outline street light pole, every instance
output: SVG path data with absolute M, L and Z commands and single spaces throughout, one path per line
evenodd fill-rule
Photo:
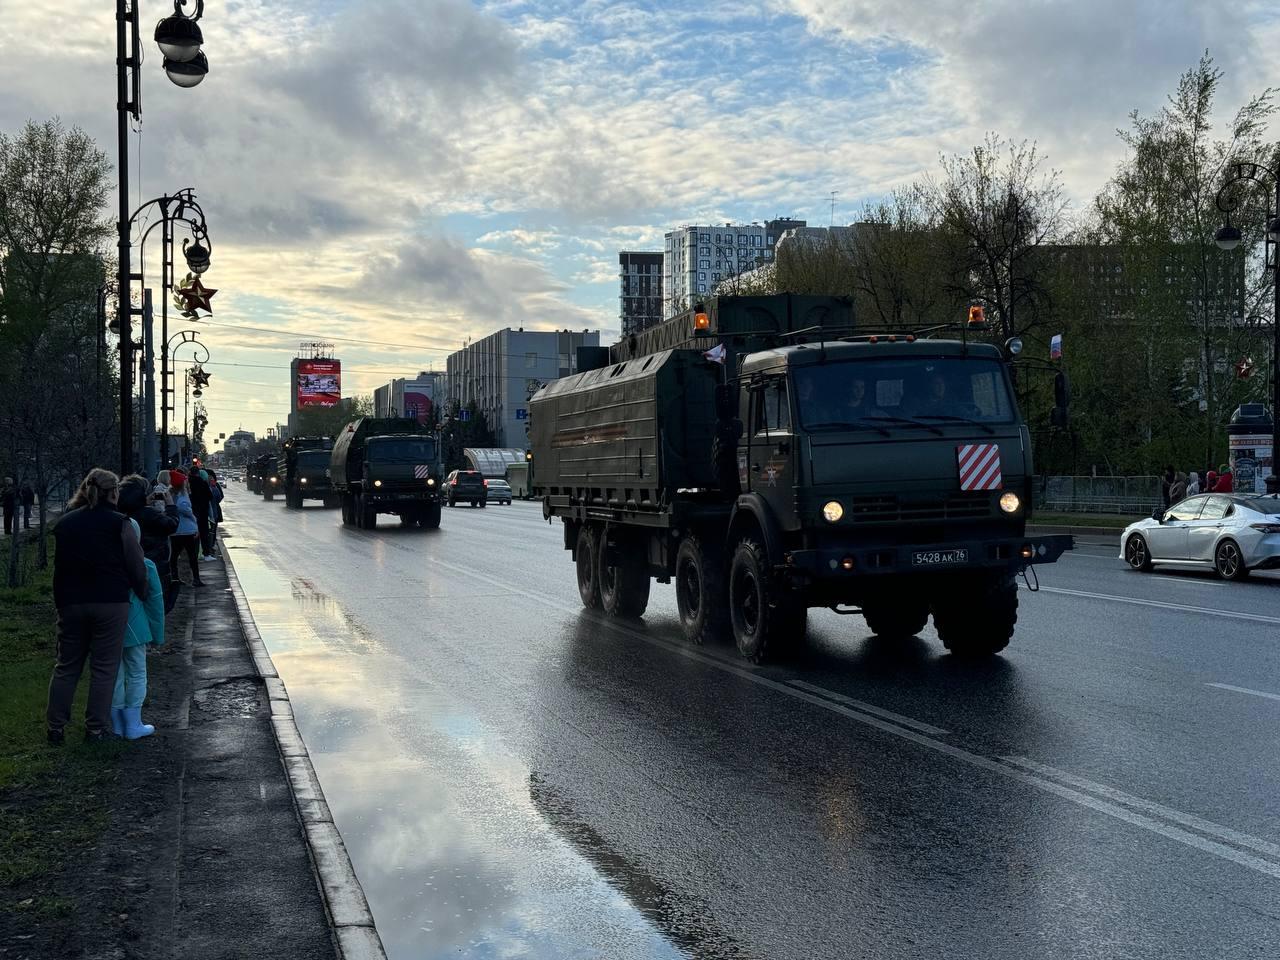
M 1241 230 L 1230 223 L 1230 214 L 1241 204 L 1241 191 L 1231 189 L 1238 184 L 1249 182 L 1271 188 L 1273 194 L 1272 207 L 1267 213 L 1264 240 L 1264 268 L 1270 272 L 1273 286 L 1271 405 L 1272 428 L 1271 467 L 1266 483 L 1266 493 L 1280 495 L 1280 370 L 1280 171 L 1256 163 L 1242 162 L 1234 165 L 1226 181 L 1218 192 L 1215 205 L 1226 217 L 1226 222 L 1216 233 L 1214 238 L 1218 248 L 1229 251 L 1236 248 L 1242 240 Z

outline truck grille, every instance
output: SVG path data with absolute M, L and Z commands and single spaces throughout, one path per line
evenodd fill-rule
M 969 493 L 958 493 L 944 499 L 930 500 L 904 500 L 894 495 L 852 498 L 845 516 L 857 523 L 879 523 L 899 521 L 932 520 L 943 520 L 986 517 L 991 514 L 991 496 L 989 492 L 982 491 Z

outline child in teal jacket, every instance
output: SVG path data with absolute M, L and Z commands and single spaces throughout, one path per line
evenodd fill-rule
M 154 726 L 142 722 L 141 709 L 146 696 L 147 678 L 146 649 L 149 644 L 161 645 L 164 641 L 164 592 L 156 565 L 150 560 L 145 560 L 149 585 L 148 599 L 144 601 L 131 591 L 128 623 L 125 634 L 121 662 L 116 681 L 112 710 L 113 728 L 117 734 L 132 740 L 154 734 Z M 130 519 L 135 535 L 140 535 L 138 523 Z

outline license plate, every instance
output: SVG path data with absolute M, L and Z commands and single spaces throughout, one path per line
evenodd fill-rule
M 955 549 L 924 551 L 914 551 L 912 555 L 912 565 L 943 565 L 969 562 L 967 549 L 959 548 Z

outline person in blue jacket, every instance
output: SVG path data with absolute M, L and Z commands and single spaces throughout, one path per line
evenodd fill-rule
M 182 470 L 172 470 L 170 474 L 170 489 L 179 517 L 179 525 L 176 533 L 171 536 L 171 574 L 175 583 L 180 583 L 179 564 L 181 554 L 186 553 L 192 576 L 192 585 L 199 588 L 204 585 L 199 573 L 199 539 L 198 522 L 188 490 L 188 477 Z
M 130 591 L 129 612 L 120 665 L 116 678 L 112 706 L 113 732 L 132 741 L 153 734 L 155 726 L 141 722 L 141 711 L 147 692 L 146 646 L 164 644 L 164 595 L 157 567 L 152 559 L 145 559 L 149 588 L 145 599 L 140 598 L 136 592 Z M 140 528 L 136 520 L 129 519 L 134 533 L 141 539 Z

